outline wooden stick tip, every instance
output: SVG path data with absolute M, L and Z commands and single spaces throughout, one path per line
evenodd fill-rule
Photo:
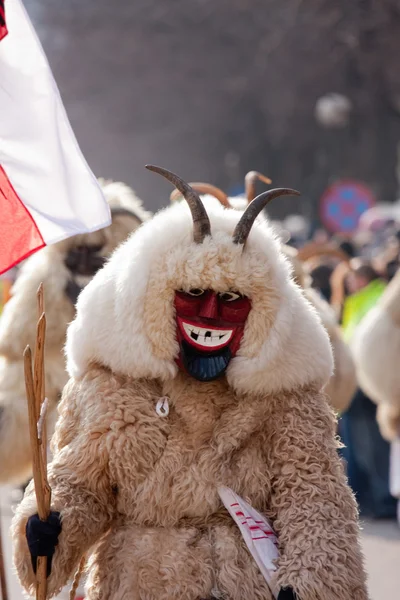
M 43 282 L 41 282 L 37 290 L 37 299 L 38 309 L 39 315 L 44 312 L 44 289 Z

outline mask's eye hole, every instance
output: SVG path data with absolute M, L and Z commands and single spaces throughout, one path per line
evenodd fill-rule
M 189 292 L 184 292 L 191 296 L 197 297 L 202 296 L 205 292 L 206 291 L 200 288 L 193 288 L 188 291 Z
M 226 292 L 224 292 L 219 294 L 219 298 L 224 301 L 227 302 L 231 302 L 241 298 L 242 296 L 238 293 L 230 291 Z

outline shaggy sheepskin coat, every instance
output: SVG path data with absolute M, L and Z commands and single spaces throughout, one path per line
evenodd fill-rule
M 79 296 L 76 318 L 68 330 L 67 355 L 70 379 L 64 390 L 53 444 L 54 458 L 49 470 L 53 509 L 61 512 L 62 528 L 48 583 L 51 597 L 57 593 L 72 575 L 83 553 L 91 552 L 86 598 L 90 600 L 196 600 L 214 597 L 229 600 L 272 600 L 272 596 L 237 527 L 219 500 L 218 486 L 226 485 L 271 519 L 278 536 L 280 553 L 275 578 L 279 586 L 291 586 L 302 600 L 367 600 L 365 576 L 360 548 L 356 506 L 336 450 L 334 414 L 321 390 L 331 375 L 332 356 L 328 337 L 315 311 L 292 280 L 289 265 L 267 223 L 255 223 L 244 248 L 232 242 L 232 232 L 241 214 L 210 201 L 205 203 L 213 232 L 200 245 L 193 242 L 192 218 L 186 206 L 179 204 L 162 211 L 124 243 Z M 199 287 L 220 292 L 233 289 L 252 299 L 252 306 L 238 353 L 230 362 L 225 377 L 203 384 L 178 370 L 175 360 L 179 351 L 173 302 L 175 291 Z M 37 510 L 31 483 L 13 521 L 14 562 L 24 588 L 33 594 L 35 581 L 25 535 L 26 520 Z M 169 398 L 169 415 L 159 417 L 155 406 L 161 397 Z
M 100 180 L 104 194 L 112 208 L 126 208 L 138 216 L 114 215 L 112 224 L 108 227 L 92 233 L 73 237 L 40 251 L 26 261 L 12 290 L 12 296 L 4 309 L 0 322 L 0 483 L 25 483 L 31 473 L 31 457 L 23 363 L 23 351 L 28 343 L 33 347 L 36 333 L 37 311 L 36 293 L 40 282 L 44 282 L 47 326 L 46 339 L 46 395 L 49 400 L 49 428 L 51 433 L 56 417 L 55 408 L 63 388 L 68 379 L 63 351 L 68 323 L 72 322 L 75 312 L 74 305 L 64 292 L 71 275 L 64 262 L 67 252 L 80 245 L 101 246 L 100 255 L 108 257 L 116 247 L 149 216 L 131 189 L 122 183 Z M 79 286 L 84 286 L 90 279 L 86 276 L 77 276 Z
M 399 368 L 400 346 L 400 270 L 391 281 L 374 308 L 372 308 L 357 327 L 351 346 L 357 369 L 357 373 L 361 387 L 370 398 L 378 404 L 377 417 L 382 436 L 389 441 L 393 441 L 400 436 L 400 372 Z

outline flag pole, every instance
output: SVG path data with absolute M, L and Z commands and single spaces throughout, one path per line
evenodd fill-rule
M 44 308 L 44 301 L 43 284 L 40 284 L 37 294 L 39 317 L 36 334 L 34 361 L 34 367 L 32 371 L 32 353 L 28 344 L 24 352 L 24 362 L 25 380 L 28 408 L 30 437 L 33 468 L 33 476 L 39 517 L 42 521 L 46 521 L 50 513 L 51 493 L 47 478 L 47 464 L 46 447 L 47 443 L 45 421 L 46 416 L 47 402 L 44 397 L 45 393 L 44 364 L 44 351 L 46 324 Z M 46 600 L 47 592 L 47 556 L 37 558 L 36 583 L 36 600 Z

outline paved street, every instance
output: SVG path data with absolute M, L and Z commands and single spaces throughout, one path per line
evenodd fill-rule
M 400 529 L 392 522 L 369 522 L 363 524 L 362 544 L 366 559 L 366 563 L 369 577 L 369 585 L 371 600 L 393 600 L 399 597 L 400 583 Z M 7 534 L 10 525 L 11 509 L 9 499 L 9 491 L 0 488 L 2 503 L 2 528 L 9 589 L 9 600 L 22 600 L 23 596 L 11 567 L 11 551 L 10 542 Z M 62 599 L 69 597 L 63 594 Z
M 371 522 L 363 524 L 363 534 L 362 539 L 367 568 L 369 579 L 369 585 L 371 600 L 385 600 L 399 598 L 400 582 L 400 529 L 392 522 Z

